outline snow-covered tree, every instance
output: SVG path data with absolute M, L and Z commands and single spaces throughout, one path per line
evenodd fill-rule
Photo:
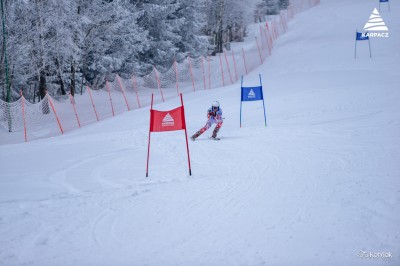
M 34 83 L 38 87 L 42 98 L 48 90 L 52 94 L 75 93 L 76 81 L 82 77 L 95 87 L 101 87 L 106 78 L 112 78 L 117 73 L 128 78 L 134 74 L 144 74 L 155 65 L 161 70 L 169 68 L 174 60 L 182 60 L 189 54 L 193 57 L 206 54 L 212 49 L 209 38 L 221 33 L 219 44 L 236 40 L 240 41 L 245 33 L 246 16 L 245 12 L 250 9 L 248 3 L 255 0 L 201 0 L 197 1 L 187 0 L 94 0 L 90 1 L 78 0 L 14 0 L 5 2 L 7 44 L 3 45 L 1 38 L 2 47 L 7 47 L 10 77 L 15 92 Z M 4 84 L 4 52 L 0 59 L 0 84 Z
M 175 31 L 184 23 L 183 19 L 179 19 L 176 14 L 177 11 L 180 5 L 174 0 L 144 0 L 137 3 L 137 6 L 141 12 L 141 15 L 138 21 L 139 26 L 144 28 L 148 33 L 149 49 L 140 54 L 140 58 L 143 63 L 143 67 L 150 71 L 153 65 L 157 65 L 160 69 L 167 68 L 171 65 L 175 56 L 182 56 L 175 44 L 179 43 L 183 38 Z
M 82 66 L 85 79 L 89 81 L 96 87 L 104 82 L 105 78 L 112 76 L 113 73 L 121 73 L 126 75 L 130 75 L 138 68 L 139 62 L 138 54 L 144 51 L 148 46 L 146 39 L 146 32 L 136 22 L 139 15 L 135 7 L 126 1 L 120 0 L 109 1 L 99 0 L 94 0 L 89 3 L 85 2 L 84 6 L 82 27 L 84 32 L 84 40 Z
M 242 41 L 245 34 L 247 24 L 251 21 L 253 9 L 253 1 L 246 0 L 242 1 L 232 0 L 218 0 L 216 1 L 206 0 L 206 14 L 208 23 L 206 26 L 206 31 L 211 37 L 212 42 L 216 47 L 215 52 L 222 52 L 223 46 L 232 41 Z
M 290 1 L 288 0 L 279 0 L 279 10 L 283 10 L 287 9 L 290 3 Z
M 262 0 L 256 4 L 256 8 L 254 12 L 254 21 L 257 22 L 264 21 L 266 15 L 275 15 L 279 14 L 279 11 L 282 10 L 286 9 L 289 5 L 289 0 Z
M 204 35 L 202 35 L 202 31 L 205 25 L 206 17 L 204 13 L 204 4 L 200 1 L 186 0 L 182 0 L 178 2 L 180 5 L 175 14 L 180 21 L 179 27 L 175 28 L 174 32 L 181 36 L 180 41 L 174 45 L 179 49 L 176 58 L 178 61 L 183 59 L 181 55 L 185 56 L 188 54 L 193 57 L 197 57 L 201 55 L 206 55 L 208 50 L 212 49 L 212 47 L 209 43 L 208 38 Z

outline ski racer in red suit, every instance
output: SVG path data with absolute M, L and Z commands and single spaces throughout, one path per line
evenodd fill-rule
M 193 141 L 212 126 L 212 124 L 216 124 L 216 125 L 211 138 L 216 140 L 220 140 L 217 138 L 217 134 L 222 125 L 223 121 L 222 114 L 222 110 L 218 101 L 214 101 L 212 104 L 211 108 L 208 109 L 207 113 L 207 117 L 208 119 L 206 125 L 194 134 L 191 138 Z

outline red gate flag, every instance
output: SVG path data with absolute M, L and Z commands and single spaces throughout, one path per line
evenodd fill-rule
M 150 119 L 150 124 L 148 142 L 148 147 L 146 169 L 146 177 L 148 177 L 148 173 L 150 154 L 150 148 L 151 132 L 158 132 L 169 131 L 184 130 L 185 134 L 187 154 L 188 160 L 189 171 L 189 175 L 191 175 L 190 155 L 189 152 L 187 133 L 186 126 L 182 93 L 180 93 L 181 105 L 180 107 L 167 111 L 163 111 L 153 110 L 153 93 L 151 98 Z
M 179 107 L 169 111 L 165 111 L 151 110 L 150 127 L 150 131 L 153 132 L 157 132 L 170 131 L 181 130 L 186 129 L 185 121 L 184 117 L 183 106 Z

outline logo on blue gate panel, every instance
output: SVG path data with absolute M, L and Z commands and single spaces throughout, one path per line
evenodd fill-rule
M 254 91 L 253 90 L 252 88 L 248 94 L 248 98 L 256 98 L 256 95 Z

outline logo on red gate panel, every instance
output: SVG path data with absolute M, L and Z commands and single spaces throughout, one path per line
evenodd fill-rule
M 167 114 L 163 119 L 162 122 L 162 126 L 174 126 L 175 124 L 173 117 L 168 113 Z

